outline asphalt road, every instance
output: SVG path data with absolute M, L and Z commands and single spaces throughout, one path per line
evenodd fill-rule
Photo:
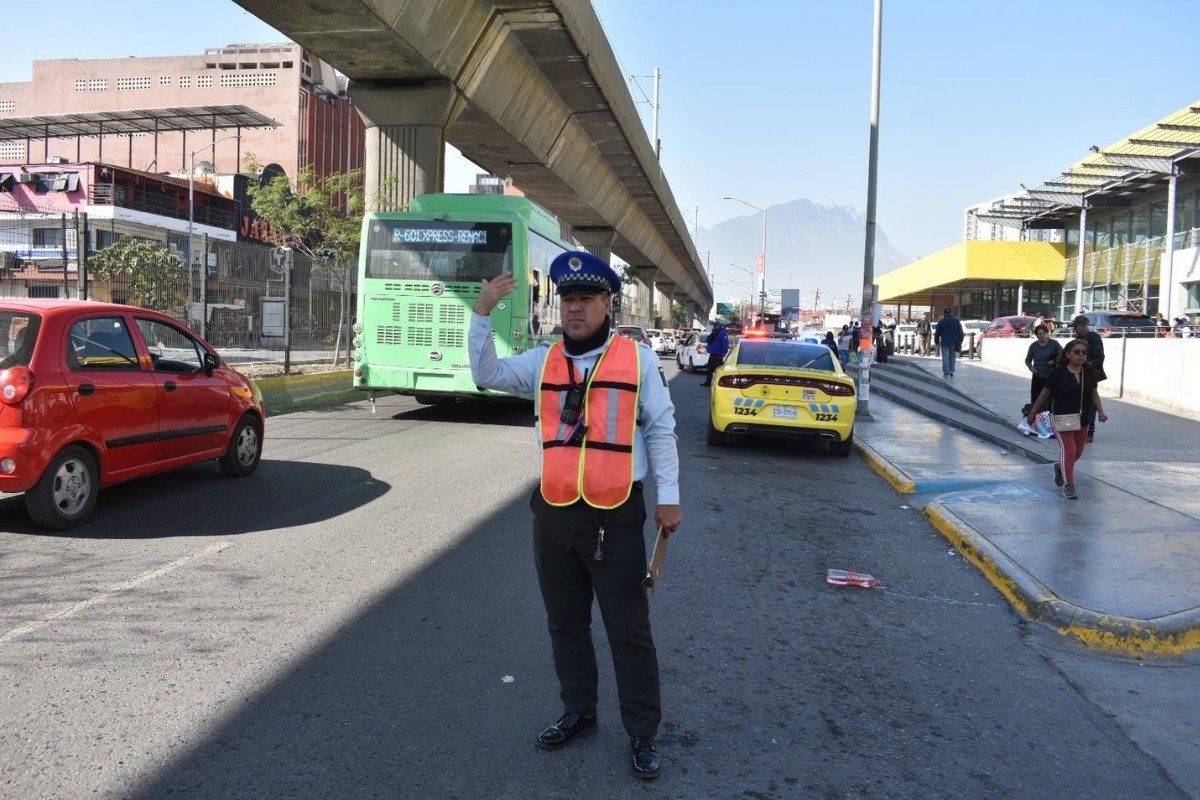
M 63 536 L 34 530 L 16 499 L 0 500 L 0 793 L 2 798 L 672 798 L 1168 798 L 1200 796 L 1194 746 L 1198 667 L 1185 661 L 1147 665 L 1069 650 L 1021 621 L 995 590 L 861 460 L 779 443 L 714 449 L 704 445 L 705 389 L 664 361 L 678 409 L 685 515 L 652 605 L 664 686 L 663 777 L 645 786 L 629 775 L 606 645 L 598 632 L 602 681 L 599 735 L 552 754 L 535 751 L 533 736 L 561 710 L 531 560 L 528 502 L 538 466 L 528 405 L 425 409 L 404 398 L 287 415 L 270 418 L 264 462 L 255 477 L 235 482 L 207 465 L 107 490 L 87 528 Z M 831 567 L 871 572 L 883 582 L 873 589 L 828 586 L 823 575 Z

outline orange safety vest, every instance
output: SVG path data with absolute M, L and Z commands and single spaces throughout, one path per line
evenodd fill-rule
M 637 344 L 627 337 L 615 335 L 598 359 L 586 383 L 582 417 L 585 434 L 570 443 L 573 426 L 562 422 L 560 417 L 567 391 L 575 384 L 562 341 L 556 342 L 549 350 L 541 369 L 539 415 L 542 448 L 541 493 L 548 504 L 555 506 L 568 506 L 581 498 L 590 506 L 601 509 L 617 508 L 629 498 L 633 482 L 633 447 L 640 387 L 640 357 Z

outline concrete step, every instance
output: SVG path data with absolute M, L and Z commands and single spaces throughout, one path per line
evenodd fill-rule
M 885 365 L 872 366 L 871 379 L 873 388 L 882 382 L 929 398 L 967 413 L 998 424 L 1007 423 L 1007 419 L 996 414 L 956 388 L 952 381 L 931 375 L 926 371 L 900 361 L 895 361 L 893 356 Z
M 871 370 L 871 392 L 945 424 L 954 427 L 1039 464 L 1046 464 L 1057 460 L 1059 454 L 1057 442 L 1053 439 L 1041 439 L 1023 434 L 1017 428 L 1019 408 L 1011 420 L 1003 419 L 981 407 L 960 401 L 961 394 L 953 391 L 939 395 L 922 386 L 914 388 L 894 375 L 879 378 L 891 363 Z

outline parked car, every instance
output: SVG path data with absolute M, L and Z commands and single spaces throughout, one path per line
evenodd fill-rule
M 230 368 L 212 348 L 193 331 L 167 314 L 111 303 L 50 299 L 0 299 L 0 493 L 24 493 L 24 504 L 32 520 L 41 527 L 62 530 L 83 524 L 93 512 L 100 488 L 214 458 L 226 474 L 239 478 L 254 473 L 261 457 L 265 415 L 258 390 L 247 378 Z
M 972 332 L 977 340 L 979 335 L 990 326 L 991 322 L 987 320 L 963 320 L 962 325 L 964 333 L 964 347 L 968 346 L 970 342 Z
M 1028 337 L 1032 335 L 1032 328 L 1037 321 L 1036 317 L 1020 315 L 1012 315 L 995 318 L 987 328 L 977 335 L 976 342 L 976 353 L 981 353 L 984 339 L 995 338 Z
M 1154 319 L 1150 316 L 1142 313 L 1134 312 L 1100 311 L 1102 312 L 1087 312 L 1082 315 L 1089 319 L 1089 328 L 1103 337 L 1152 337 L 1159 335 Z M 1075 336 L 1074 328 L 1069 322 L 1053 331 L 1053 336 L 1071 338 Z
M 651 341 L 646 329 L 640 326 L 630 325 L 618 325 L 615 329 L 619 334 L 631 339 L 636 342 L 649 345 Z
M 708 355 L 706 347 L 709 334 L 700 332 L 691 332 L 676 352 L 676 358 L 679 369 L 685 369 L 694 373 L 701 369 L 706 369 L 708 364 Z
M 664 355 L 670 353 L 674 353 L 676 349 L 675 339 L 672 333 L 654 329 L 647 329 L 646 332 L 649 337 L 651 346 L 657 354 Z
M 854 380 L 846 374 L 830 349 L 824 345 L 792 340 L 743 338 L 715 374 L 711 395 L 707 442 L 711 445 L 724 445 L 730 437 L 745 436 L 802 439 L 828 442 L 832 453 L 845 457 L 852 451 L 857 392 Z

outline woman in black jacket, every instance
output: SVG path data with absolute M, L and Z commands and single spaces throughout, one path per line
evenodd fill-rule
M 1035 341 L 1031 342 L 1025 358 L 1025 364 L 1031 371 L 1030 402 L 1035 402 L 1055 366 L 1059 361 L 1062 351 L 1062 347 L 1059 342 L 1050 338 L 1047 326 L 1040 323 L 1034 327 Z

